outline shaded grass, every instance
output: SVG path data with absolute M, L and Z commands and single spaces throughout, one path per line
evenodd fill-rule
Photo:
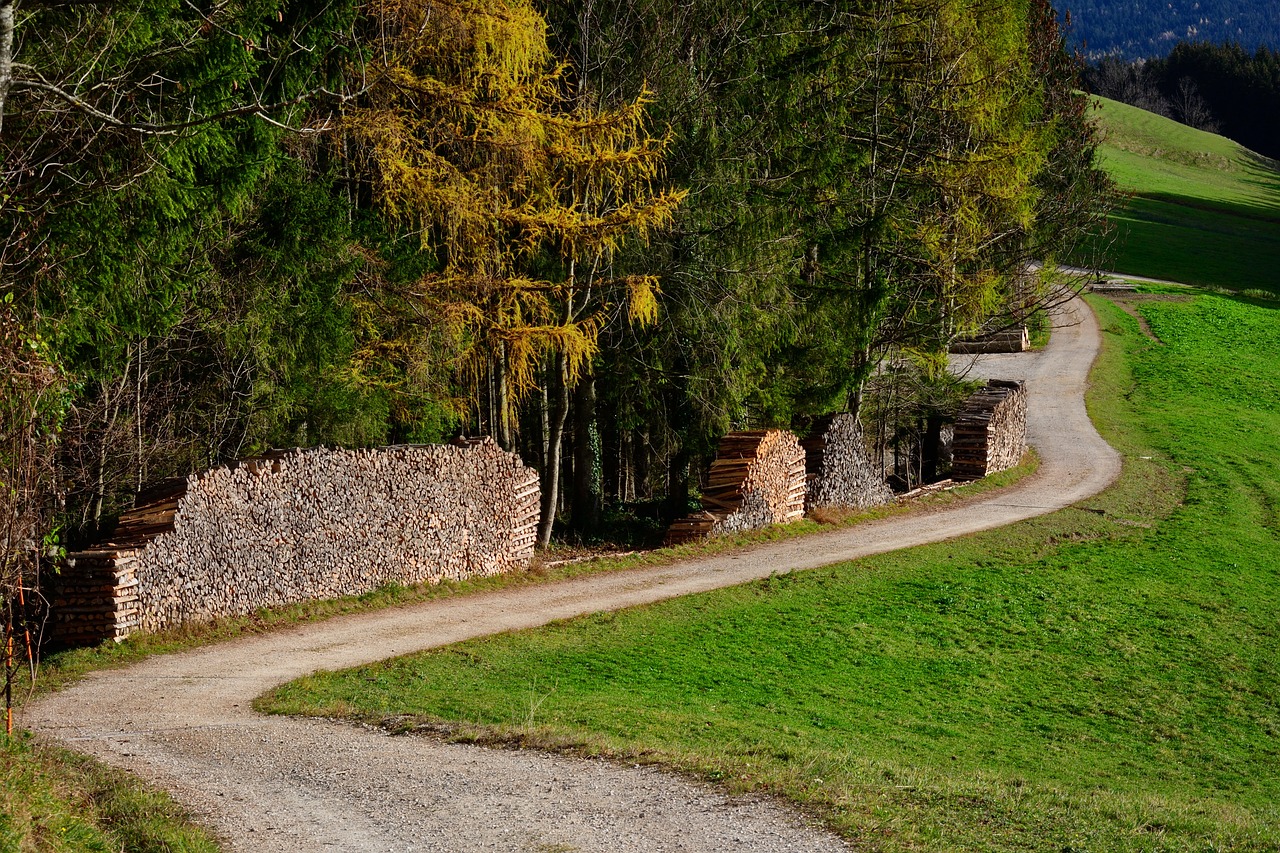
M 1133 194 L 1125 206 L 1111 217 L 1115 230 L 1109 253 L 1117 270 L 1199 284 L 1280 291 L 1280 164 L 1262 157 L 1220 136 L 1199 131 L 1137 108 L 1099 98 L 1096 115 L 1104 141 L 1099 152 L 1100 162 L 1124 191 Z
M 1145 303 L 1140 309 L 1165 345 L 1141 336 L 1132 317 L 1100 302 L 1106 345 L 1089 398 L 1091 413 L 1127 460 L 1118 485 L 1082 506 L 979 535 L 613 614 L 602 614 L 292 683 L 259 701 L 270 711 L 352 717 L 397 729 L 441 732 L 455 739 L 524 744 L 661 763 L 744 789 L 778 792 L 816 811 L 863 850 L 1274 850 L 1280 847 L 1280 739 L 1278 476 L 1273 437 L 1280 432 L 1280 324 L 1267 304 L 1204 295 L 1189 303 Z M 1204 369 L 1229 358 L 1233 371 Z
M 146 788 L 127 774 L 67 751 L 36 744 L 26 737 L 9 738 L 0 733 L 0 851 L 47 851 L 51 853 L 118 853 L 125 850 L 137 853 L 212 853 L 219 848 L 211 836 L 192 823 L 190 817 L 163 794 Z
M 1257 288 L 1280 293 L 1280 223 L 1237 214 L 1226 210 L 1206 211 L 1168 200 L 1139 196 L 1131 198 L 1125 208 L 1111 216 L 1115 228 L 1113 250 L 1114 266 L 1124 271 L 1208 286 L 1230 284 L 1245 288 Z

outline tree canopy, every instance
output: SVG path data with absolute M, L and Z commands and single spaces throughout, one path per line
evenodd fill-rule
M 876 396 L 881 378 L 909 374 L 930 391 L 910 418 L 947 407 L 944 353 L 954 338 L 1022 321 L 1055 295 L 1028 263 L 1063 258 L 1099 221 L 1109 194 L 1053 9 L 1040 0 L 859 0 L 852 2 L 661 0 L 263 0 L 234 4 L 150 0 L 125 7 L 1 0 L 0 77 L 0 281 L 17 321 L 47 342 L 66 400 L 54 453 L 70 542 L 101 536 L 142 485 L 273 446 L 441 440 L 457 434 L 489 433 L 543 471 L 545 543 L 558 517 L 589 537 L 603 511 L 639 513 L 658 498 L 681 511 L 713 441 L 732 427 L 794 426 L 838 410 L 885 418 Z

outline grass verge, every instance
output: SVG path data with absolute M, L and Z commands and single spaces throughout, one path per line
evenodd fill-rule
M 131 776 L 68 751 L 41 745 L 26 737 L 7 737 L 0 733 L 0 851 L 40 851 L 44 853 L 118 853 L 125 850 L 137 853 L 213 853 L 219 848 L 211 836 L 191 822 L 190 817 L 165 795 L 144 787 Z
M 1274 850 L 1280 847 L 1280 667 L 1276 653 L 1280 615 L 1280 482 L 1273 437 L 1280 433 L 1280 330 L 1273 303 L 1202 295 L 1189 302 L 1151 302 L 1139 308 L 1162 344 L 1141 334 L 1133 317 L 1098 301 L 1106 342 L 1089 398 L 1091 415 L 1127 460 L 1117 486 L 1078 507 L 989 533 L 622 612 L 588 617 L 288 684 L 259 701 L 263 710 L 359 719 L 397 730 L 434 731 L 456 739 L 521 744 L 663 764 L 741 789 L 781 794 L 815 811 L 863 850 Z M 1205 369 L 1228 361 L 1232 371 Z

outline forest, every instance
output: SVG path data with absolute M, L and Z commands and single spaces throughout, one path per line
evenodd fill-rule
M 0 554 L 6 591 L 20 593 L 43 559 L 106 535 L 143 486 L 277 447 L 433 442 L 486 434 L 539 470 L 544 488 L 540 541 L 626 536 L 686 510 L 717 439 L 731 429 L 804 425 L 828 412 L 855 412 L 881 443 L 912 440 L 926 419 L 957 406 L 959 389 L 944 367 L 955 339 L 1023 322 L 1059 296 L 1051 270 L 1101 224 L 1112 201 L 1073 60 L 1046 1 L 937 0 L 728 3 L 717 0 L 260 0 L 101 4 L 0 0 Z
M 1259 47 L 1280 48 L 1280 18 L 1271 4 L 1239 0 L 1131 0 L 1125 3 L 1114 0 L 1064 0 L 1058 9 L 1070 23 L 1070 46 L 1079 49 L 1093 62 L 1109 56 L 1127 62 L 1166 55 L 1181 42 L 1209 41 L 1213 43 L 1238 45 L 1250 52 Z

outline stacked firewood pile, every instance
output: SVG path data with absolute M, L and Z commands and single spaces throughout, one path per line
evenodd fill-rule
M 1020 381 L 989 380 L 987 386 L 974 394 L 966 401 L 956 421 L 952 449 L 952 478 L 956 480 L 972 480 L 1018 465 L 1026 450 L 1027 393 L 1025 383 Z
M 147 501 L 122 518 L 114 541 L 70 558 L 62 598 L 66 606 L 107 607 L 116 600 L 125 603 L 99 637 L 118 636 L 135 628 L 151 630 L 302 601 L 360 594 L 393 582 L 408 584 L 499 573 L 522 567 L 533 554 L 539 508 L 537 473 L 489 440 L 450 446 L 401 446 L 367 450 L 301 450 L 243 461 L 142 495 Z M 106 580 L 113 572 L 120 584 L 108 590 Z M 71 618 L 56 617 L 70 629 Z M 121 595 L 131 582 L 136 592 Z
M 806 508 L 833 507 L 858 509 L 887 504 L 893 500 L 893 494 L 878 466 L 873 463 L 867 450 L 862 428 L 856 416 L 844 412 L 819 420 L 802 444 L 806 454 L 807 483 Z
M 136 577 L 137 551 L 108 547 L 73 554 L 54 580 L 50 604 L 49 633 L 60 646 L 92 645 L 105 639 L 122 640 L 139 626 L 138 583 Z
M 706 536 L 758 528 L 795 521 L 803 516 L 805 489 L 805 453 L 795 435 L 779 430 L 730 433 L 721 440 L 716 459 L 710 467 L 701 499 L 704 511 L 675 522 L 668 531 L 666 544 L 678 544 Z
M 1030 348 L 1029 332 L 1027 326 L 1023 325 L 990 333 L 974 338 L 958 340 L 951 345 L 950 352 L 960 354 L 997 353 L 1010 353 L 1023 352 Z

